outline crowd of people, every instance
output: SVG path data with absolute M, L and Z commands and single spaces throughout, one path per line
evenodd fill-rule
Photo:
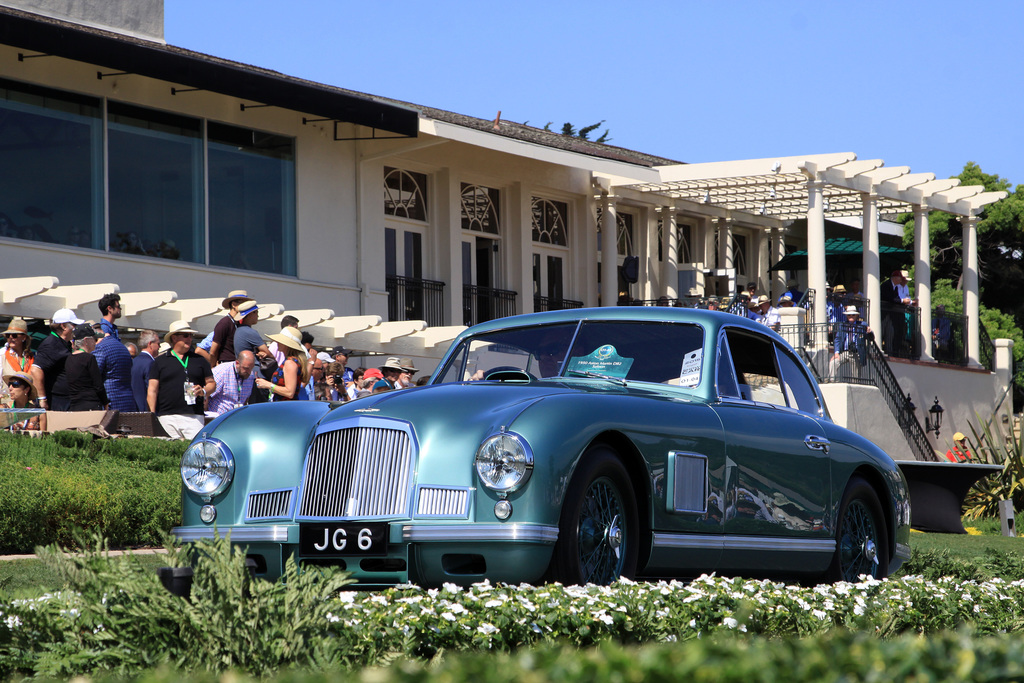
M 302 400 L 347 401 L 371 394 L 424 384 L 428 378 L 414 379 L 419 371 L 411 359 L 388 356 L 379 367 L 349 368 L 352 351 L 342 345 L 317 351 L 312 334 L 299 330 L 299 320 L 290 314 L 282 317 L 280 332 L 264 336 L 253 328 L 259 317 L 260 305 L 243 290 L 235 290 L 222 301 L 225 314 L 205 337 L 185 321 L 174 322 L 162 338 L 155 330 L 140 330 L 134 340 L 123 340 L 116 322 L 122 314 L 119 294 L 107 294 L 97 302 L 101 318 L 97 322 L 82 320 L 69 308 L 55 310 L 42 340 L 34 350 L 27 321 L 14 317 L 3 332 L 0 407 L 26 410 L 8 429 L 15 431 L 45 431 L 47 413 L 27 410 L 63 411 L 113 410 L 154 413 L 164 431 L 173 438 L 193 439 L 207 420 L 243 405 L 260 402 Z

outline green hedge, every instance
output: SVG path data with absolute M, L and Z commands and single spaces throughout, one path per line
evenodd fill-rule
M 420 680 L 451 667 L 439 680 L 558 680 L 743 680 L 747 681 L 902 680 L 1019 680 L 1024 666 L 1024 581 L 930 581 L 918 576 L 806 587 L 782 583 L 703 576 L 691 582 L 621 583 L 606 587 L 478 585 L 425 590 L 410 586 L 371 593 L 340 592 L 347 575 L 332 570 L 299 572 L 290 560 L 282 581 L 249 580 L 242 551 L 221 540 L 199 543 L 190 601 L 170 595 L 137 559 L 115 560 L 94 552 L 68 557 L 52 547 L 40 553 L 43 560 L 60 571 L 70 589 L 31 600 L 0 600 L 0 677 L 19 675 L 66 677 L 112 673 L 130 678 L 165 666 L 184 673 L 237 671 L 261 677 L 305 671 L 357 674 L 368 667 L 382 667 L 370 681 Z M 166 561 L 173 566 L 192 561 L 184 550 L 171 547 Z M 664 666 L 680 674 L 669 678 L 659 676 Z
M 97 439 L 88 433 L 62 432 L 35 438 L 0 432 L 0 554 L 31 553 L 37 545 L 72 544 L 75 528 L 100 531 L 114 547 L 160 544 L 163 533 L 180 522 L 180 492 L 179 461 L 184 448 L 183 443 L 148 439 Z

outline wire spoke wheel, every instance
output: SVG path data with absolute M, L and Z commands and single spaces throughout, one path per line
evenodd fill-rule
M 550 577 L 569 585 L 594 584 L 607 585 L 623 577 L 631 578 L 636 570 L 639 542 L 639 518 L 634 490 L 629 476 L 614 450 L 602 444 L 593 446 L 583 455 L 566 493 L 559 522 L 559 536 L 553 552 Z
M 854 500 L 848 508 L 846 517 L 844 518 L 839 547 L 842 578 L 846 581 L 856 581 L 860 575 L 867 574 L 877 578 L 879 561 L 878 554 L 879 537 L 875 522 L 866 505 L 861 500 Z
M 602 478 L 592 483 L 584 498 L 578 532 L 579 563 L 582 577 L 586 583 L 608 584 L 621 576 L 623 556 L 620 550 L 624 540 L 620 520 L 625 512 L 621 496 L 612 483 L 606 478 Z
M 850 480 L 843 497 L 836 533 L 836 550 L 828 578 L 835 581 L 857 582 L 862 574 L 878 579 L 884 578 L 888 574 L 889 558 L 888 537 L 881 505 L 874 489 L 859 475 Z

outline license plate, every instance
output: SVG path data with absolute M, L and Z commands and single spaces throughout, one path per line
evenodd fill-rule
M 343 557 L 350 556 L 376 556 L 385 555 L 387 551 L 388 527 L 387 523 L 321 523 L 300 525 L 300 551 L 303 556 Z

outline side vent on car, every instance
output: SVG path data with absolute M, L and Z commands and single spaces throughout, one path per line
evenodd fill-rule
M 273 519 L 286 519 L 292 516 L 294 488 L 263 491 L 251 491 L 248 495 L 245 517 L 246 521 Z
M 707 512 L 708 483 L 707 456 L 690 452 L 670 451 L 668 461 L 668 479 L 671 488 L 667 497 L 670 512 L 703 514 Z
M 464 488 L 454 488 L 421 486 L 418 490 L 416 517 L 449 517 L 466 518 L 469 514 L 470 489 Z

